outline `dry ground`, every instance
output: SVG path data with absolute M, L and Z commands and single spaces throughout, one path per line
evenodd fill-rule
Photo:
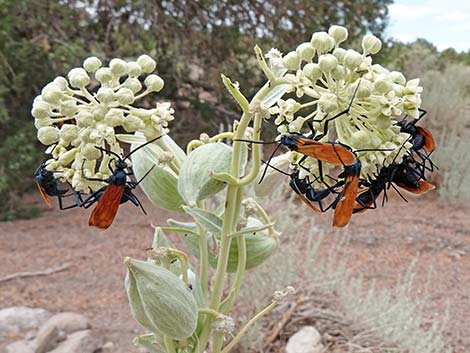
M 47 209 L 38 219 L 0 223 L 0 277 L 19 271 L 35 271 L 68 263 L 72 266 L 66 271 L 43 277 L 17 279 L 0 284 L 0 308 L 15 305 L 25 305 L 33 307 L 43 307 L 53 312 L 64 311 L 82 312 L 92 320 L 92 324 L 105 339 L 115 343 L 115 353 L 137 352 L 130 341 L 141 330 L 131 317 L 123 284 L 124 271 L 123 256 L 145 257 L 145 249 L 151 243 L 153 232 L 150 223 L 163 223 L 168 215 L 144 202 L 150 216 L 145 216 L 136 208 L 129 205 L 122 206 L 112 227 L 103 232 L 88 227 L 87 223 L 89 211 L 81 210 L 60 211 Z M 350 265 L 358 273 L 363 273 L 368 280 L 376 279 L 381 287 L 392 285 L 414 259 L 418 281 L 424 282 L 427 273 L 432 267 L 431 304 L 426 311 L 429 319 L 442 317 L 448 303 L 450 310 L 450 321 L 446 335 L 455 352 L 465 353 L 470 351 L 470 326 L 468 322 L 470 315 L 470 208 L 453 208 L 442 204 L 431 196 L 412 201 L 407 205 L 399 200 L 392 200 L 385 207 L 354 218 L 348 228 L 348 232 L 354 235 L 349 248 Z M 324 214 L 319 221 L 322 226 L 329 227 L 332 214 Z M 332 230 L 328 237 L 339 237 L 343 231 Z M 40 204 L 40 200 L 33 196 L 33 203 Z

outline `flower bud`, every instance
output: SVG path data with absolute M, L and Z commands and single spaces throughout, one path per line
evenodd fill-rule
M 307 62 L 311 61 L 314 56 L 315 52 L 315 51 L 313 47 L 310 42 L 306 42 L 301 44 L 296 48 L 296 52 L 299 58 Z
M 345 78 L 347 74 L 346 68 L 342 65 L 338 65 L 331 73 L 332 77 L 337 81 L 345 79 Z
M 336 57 L 331 54 L 324 54 L 319 57 L 318 62 L 320 68 L 323 72 L 328 73 L 335 69 L 336 68 L 338 64 L 338 59 L 337 61 Z
M 283 58 L 283 62 L 285 67 L 290 70 L 296 70 L 299 68 L 300 64 L 300 58 L 298 54 L 295 52 L 294 51 L 287 53 Z
M 58 160 L 61 165 L 64 166 L 69 165 L 74 159 L 79 150 L 78 148 L 72 148 L 72 149 L 65 152 L 61 154 Z
M 319 99 L 318 104 L 322 111 L 326 113 L 331 113 L 337 110 L 338 110 L 339 107 L 336 95 L 331 93 L 323 93 Z
M 37 137 L 40 142 L 45 145 L 50 145 L 55 143 L 59 141 L 60 138 L 59 131 L 56 127 L 48 126 L 44 127 L 41 127 L 37 132 Z
M 77 106 L 76 101 L 72 100 L 67 100 L 69 101 L 64 101 L 60 104 L 59 108 L 59 112 L 63 115 L 67 117 L 71 117 L 74 116 L 78 109 Z
M 115 93 L 115 97 L 121 105 L 128 105 L 133 103 L 134 101 L 134 94 L 132 90 L 128 88 L 121 88 Z
M 125 262 L 128 270 L 125 282 L 125 286 L 128 296 L 134 318 L 144 327 L 153 332 L 165 335 L 175 340 L 183 340 L 191 336 L 195 330 L 197 325 L 198 311 L 197 303 L 190 291 L 178 277 L 170 271 L 161 266 L 157 266 L 147 262 L 126 258 Z
M 123 60 L 118 58 L 115 58 L 111 60 L 109 64 L 109 67 L 112 73 L 113 74 L 117 76 L 121 76 L 127 73 L 127 65 L 126 61 Z
M 351 146 L 352 146 L 356 149 L 362 149 L 368 147 L 370 143 L 370 138 L 368 133 L 362 129 L 353 133 L 350 138 Z
M 139 150 L 132 154 L 132 161 L 134 174 L 139 181 L 150 169 L 151 171 L 139 184 L 151 202 L 160 208 L 178 212 L 183 212 L 181 207 L 185 203 L 178 192 L 177 185 L 178 179 L 174 172 L 167 166 L 159 165 L 158 158 L 163 151 L 156 143 L 152 143 Z M 158 141 L 165 143 L 172 138 L 168 136 L 164 136 Z M 133 144 L 132 150 L 139 146 Z
M 324 32 L 317 32 L 312 34 L 311 42 L 312 46 L 317 50 L 318 55 L 329 52 L 334 47 L 335 43 L 334 39 L 328 34 L 329 33 Z
M 90 112 L 86 111 L 82 111 L 78 113 L 75 118 L 77 123 L 77 126 L 81 128 L 85 127 L 90 126 L 92 125 L 94 121 L 94 117 Z
M 344 59 L 345 56 L 347 51 L 345 49 L 341 48 L 335 48 L 332 54 L 337 58 L 339 63 L 343 63 Z
M 164 82 L 162 78 L 158 75 L 152 74 L 153 75 L 149 75 L 145 78 L 144 83 L 149 91 L 156 92 L 157 92 L 161 91 L 164 86 Z
M 347 50 L 345 55 L 344 58 L 344 65 L 350 69 L 351 70 L 355 69 L 357 67 L 363 62 L 363 58 L 361 54 L 354 50 L 350 49 L 348 50 Z
M 86 86 L 90 83 L 90 78 L 87 72 L 82 68 L 73 68 L 68 74 L 68 78 L 71 86 L 77 88 L 82 88 Z
M 95 160 L 101 157 L 101 152 L 95 145 L 91 143 L 87 143 L 81 147 L 81 153 L 85 159 L 86 158 L 88 160 Z
M 89 72 L 92 73 L 96 72 L 101 66 L 102 64 L 100 60 L 96 57 L 89 57 L 84 61 L 83 65 L 84 69 Z
M 134 132 L 138 130 L 143 127 L 143 123 L 141 119 L 134 115 L 127 115 L 122 123 L 123 128 L 128 132 Z
M 76 138 L 78 137 L 78 129 L 76 125 L 72 124 L 63 124 L 60 129 L 59 135 L 63 142 L 67 145 Z
M 395 92 L 396 96 L 401 97 L 403 96 L 404 88 L 404 86 L 399 84 L 395 84 L 394 82 L 393 87 L 393 91 Z
M 62 76 L 58 76 L 52 81 L 53 83 L 54 84 L 62 90 L 64 91 L 68 89 L 68 84 L 67 80 L 63 77 Z
M 44 127 L 51 126 L 53 124 L 53 120 L 49 118 L 46 118 L 42 119 L 35 119 L 35 123 L 34 124 L 37 129 L 42 128 L 40 127 Z
M 108 111 L 108 109 L 102 105 L 99 105 L 94 107 L 92 113 L 95 121 L 99 121 L 103 120 Z
M 364 56 L 365 55 L 371 54 L 375 54 L 379 52 L 382 46 L 380 39 L 373 35 L 364 35 L 362 42 L 362 47 Z
M 124 84 L 123 87 L 130 89 L 134 94 L 138 92 L 142 89 L 142 85 L 139 79 L 138 79 L 134 77 L 130 77 L 132 78 L 128 78 Z
M 189 206 L 196 206 L 197 201 L 201 200 L 219 192 L 225 188 L 226 184 L 211 177 L 210 174 L 213 173 L 229 172 L 232 154 L 232 148 L 225 144 L 221 143 L 211 143 L 200 146 L 191 152 L 184 161 L 181 167 L 178 182 L 178 191 Z
M 33 105 L 31 113 L 34 118 L 39 119 L 44 119 L 48 117 L 51 113 L 50 105 L 46 102 L 42 100 L 35 100 L 34 104 Z
M 390 72 L 386 68 L 379 64 L 373 64 L 371 67 L 372 71 L 377 74 L 384 74 L 389 75 Z
M 105 87 L 100 87 L 96 94 L 96 96 L 100 102 L 107 104 L 115 100 L 115 94 L 113 90 L 113 89 Z
M 122 124 L 124 120 L 124 112 L 120 109 L 114 108 L 109 110 L 105 117 L 105 121 L 108 126 L 116 127 Z
M 128 62 L 127 65 L 127 71 L 129 75 L 133 77 L 137 77 L 141 75 L 142 73 L 142 67 L 136 62 Z
M 309 63 L 304 66 L 303 71 L 306 77 L 308 77 L 312 82 L 316 82 L 321 77 L 323 73 L 319 65 L 315 63 Z
M 373 85 L 370 81 L 363 79 L 355 81 L 358 83 L 350 86 L 350 93 L 353 94 L 356 88 L 356 84 L 360 84 L 357 90 L 356 97 L 359 99 L 363 98 L 367 98 L 371 96 L 374 87 Z
M 106 67 L 101 67 L 103 68 L 99 68 L 95 73 L 95 78 L 101 83 L 107 83 L 112 80 L 113 77 L 110 69 Z
M 337 45 L 345 41 L 348 37 L 348 32 L 346 28 L 341 26 L 334 25 L 329 28 L 328 33 L 335 41 Z
M 380 114 L 376 119 L 375 124 L 378 128 L 383 129 L 388 129 L 391 125 L 391 121 L 390 117 Z
M 384 74 L 380 74 L 378 75 L 377 75 L 374 83 L 374 87 L 376 91 L 377 91 L 381 94 L 386 94 L 391 91 L 393 87 L 393 83 L 389 75 Z
M 156 67 L 156 63 L 154 59 L 153 60 L 150 56 L 143 54 L 145 55 L 141 55 L 137 60 L 137 63 L 141 66 L 144 73 L 150 73 L 154 71 Z
M 44 87 L 41 93 L 42 93 L 42 100 L 46 102 L 53 105 L 58 105 L 62 99 L 63 97 L 63 92 L 58 85 L 57 85 L 53 83 L 50 83 Z
M 396 71 L 392 71 L 391 73 L 390 71 L 390 77 L 394 83 L 404 86 L 406 83 L 406 79 L 404 75 L 400 72 Z

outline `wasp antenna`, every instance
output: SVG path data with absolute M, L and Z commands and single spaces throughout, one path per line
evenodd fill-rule
M 156 141 L 164 136 L 165 135 L 161 135 L 157 137 L 148 141 L 141 145 L 136 148 L 123 157 L 123 161 L 124 160 L 130 157 L 133 153 L 142 148 Z
M 394 149 L 359 149 L 354 151 L 355 152 L 385 152 L 390 152 L 396 150 Z
M 285 176 L 290 176 L 292 175 L 274 166 L 269 164 L 269 162 L 267 162 L 263 160 L 262 159 L 262 163 L 266 164 L 267 168 L 268 166 L 281 173 L 282 174 L 287 175 Z
M 232 141 L 246 142 L 256 144 L 272 144 L 279 143 L 276 141 L 269 142 L 261 141 L 257 141 L 242 139 L 233 139 Z
M 270 164 L 269 164 L 277 150 L 280 148 L 281 144 L 278 144 L 271 154 L 269 158 L 267 164 L 266 162 L 266 167 L 258 183 L 260 184 L 263 180 L 267 172 L 267 169 Z
M 110 150 L 103 148 L 99 146 L 95 146 L 95 148 L 96 148 L 102 152 L 103 152 L 114 155 L 115 156 L 120 160 L 121 160 L 121 157 L 116 153 Z M 122 160 L 126 159 L 127 158 L 123 158 Z

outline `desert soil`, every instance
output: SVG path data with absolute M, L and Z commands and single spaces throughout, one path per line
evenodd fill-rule
M 90 318 L 95 329 L 105 340 L 115 343 L 115 353 L 137 352 L 131 341 L 141 330 L 131 317 L 123 282 L 125 271 L 122 260 L 126 256 L 145 258 L 145 250 L 151 243 L 153 232 L 151 224 L 162 224 L 170 214 L 156 209 L 144 201 L 149 216 L 145 215 L 131 205 L 122 205 L 113 226 L 105 232 L 88 227 L 89 210 L 75 210 L 62 211 L 45 209 L 41 217 L 37 219 L 0 223 L 0 278 L 19 271 L 35 271 L 59 266 L 65 263 L 71 264 L 68 270 L 43 277 L 17 279 L 0 284 L 0 308 L 16 305 L 46 308 L 52 312 L 69 311 L 81 312 Z M 395 198 L 384 207 L 354 217 L 346 231 L 353 236 L 348 249 L 351 269 L 364 275 L 367 280 L 375 279 L 381 287 L 391 286 L 413 261 L 418 282 L 425 282 L 430 268 L 432 272 L 430 291 L 430 305 L 426 308 L 427 320 L 441 319 L 448 305 L 450 312 L 450 321 L 446 330 L 446 338 L 456 353 L 470 352 L 470 249 L 470 207 L 450 207 L 431 196 L 412 200 L 407 204 Z M 318 223 L 327 230 L 328 238 L 340 237 L 344 230 L 330 230 L 331 213 L 320 216 Z M 31 195 L 31 202 L 42 206 L 42 201 Z

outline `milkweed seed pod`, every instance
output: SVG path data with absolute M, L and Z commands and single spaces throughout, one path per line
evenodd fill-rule
M 247 254 L 246 269 L 251 269 L 257 267 L 269 258 L 271 254 L 275 251 L 279 244 L 277 237 L 269 234 L 265 229 L 264 231 L 248 232 L 240 236 L 245 236 Z M 233 239 L 231 243 L 227 271 L 232 273 L 237 270 L 238 260 L 238 247 L 236 239 Z M 198 243 L 197 236 L 189 232 L 184 233 L 183 240 L 192 254 L 197 257 L 199 256 Z M 256 227 L 263 226 L 262 222 L 255 218 L 249 217 L 246 225 L 244 229 L 248 229 Z M 209 264 L 215 269 L 217 265 L 217 256 L 211 252 L 209 255 Z M 220 241 L 220 233 L 214 237 Z M 212 237 L 212 233 L 206 236 Z M 239 232 L 242 233 L 243 229 Z
M 125 262 L 128 270 L 125 282 L 126 289 L 134 318 L 144 327 L 153 332 L 165 335 L 175 340 L 182 340 L 191 336 L 197 327 L 198 309 L 196 302 L 189 288 L 185 286 L 184 282 L 171 272 L 163 267 L 146 262 L 129 258 L 126 258 Z

